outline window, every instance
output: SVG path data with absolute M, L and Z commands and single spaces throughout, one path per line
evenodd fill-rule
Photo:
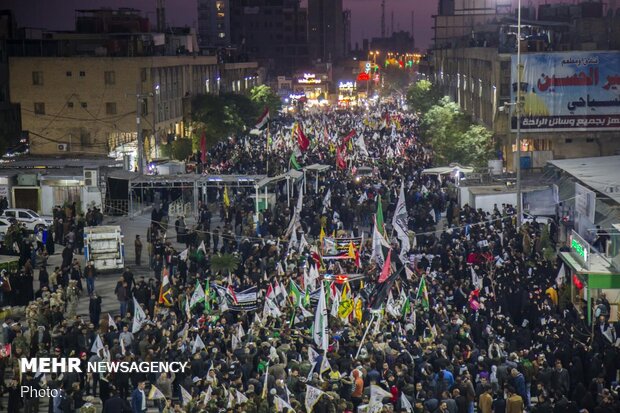
M 115 102 L 107 102 L 106 105 L 106 114 L 109 115 L 114 115 L 117 113 L 117 109 L 116 104 Z
M 33 71 L 32 74 L 32 84 L 35 85 L 43 85 L 43 72 L 39 71 Z
M 32 219 L 32 218 L 27 212 L 23 211 L 19 211 L 19 215 L 18 215 L 20 219 Z
M 225 34 L 224 32 L 220 32 L 218 35 L 219 38 L 225 38 Z
M 80 71 L 79 74 L 80 77 L 85 77 L 85 71 Z
M 15 215 L 15 211 L 8 211 L 8 210 L 4 212 L 5 216 L 9 217 L 13 217 L 14 219 Z
M 34 105 L 34 111 L 36 115 L 45 115 L 45 104 L 41 102 L 35 102 Z
M 86 108 L 88 107 L 87 102 L 81 102 L 80 104 L 82 108 Z
M 142 82 L 146 82 L 147 78 L 147 72 L 146 68 L 142 68 L 141 71 L 141 80 Z
M 74 103 L 72 102 L 67 102 L 67 107 L 71 109 L 75 108 L 74 107 Z
M 216 4 L 216 10 L 219 11 L 223 11 L 225 7 L 224 2 L 222 1 L 217 1 Z
M 66 74 L 67 77 L 72 77 L 72 73 L 71 71 L 67 71 Z
M 114 85 L 115 83 L 115 72 L 113 71 L 105 71 L 104 74 L 104 81 L 105 85 Z

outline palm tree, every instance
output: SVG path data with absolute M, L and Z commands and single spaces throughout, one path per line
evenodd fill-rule
M 230 273 L 234 272 L 238 267 L 240 263 L 239 258 L 231 254 L 220 254 L 212 256 L 210 263 L 212 273 L 220 273 L 226 277 Z

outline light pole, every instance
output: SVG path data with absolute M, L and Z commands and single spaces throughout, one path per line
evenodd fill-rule
M 160 104 L 160 83 L 155 86 L 154 100 L 153 119 L 153 129 L 155 149 L 155 158 L 158 159 L 158 150 L 159 142 L 157 128 L 157 124 L 160 120 L 159 106 Z
M 521 54 L 521 0 L 518 0 L 518 5 L 517 22 L 518 26 L 517 31 L 517 99 L 516 104 L 517 126 L 516 142 L 517 148 L 516 172 L 517 200 L 517 227 L 520 228 L 522 221 L 522 199 L 521 176 L 521 113 L 522 109 L 521 104 L 521 83 L 522 77 Z

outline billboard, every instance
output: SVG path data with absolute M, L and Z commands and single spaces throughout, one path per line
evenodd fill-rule
M 521 129 L 530 132 L 559 131 L 603 131 L 620 129 L 620 52 L 577 52 L 523 54 L 521 58 L 523 69 L 521 84 L 522 100 L 524 104 L 521 116 Z M 511 101 L 516 103 L 517 91 L 517 56 L 513 54 L 511 76 Z M 513 131 L 517 129 L 517 118 L 513 109 L 511 126 Z

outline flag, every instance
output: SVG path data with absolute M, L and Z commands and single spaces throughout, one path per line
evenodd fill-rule
M 270 119 L 269 107 L 266 107 L 263 113 L 262 113 L 254 127 L 256 129 L 263 129 L 268 123 Z
M 204 312 L 206 313 L 210 313 L 211 311 L 211 305 L 212 293 L 210 287 L 210 283 L 208 279 L 207 279 L 205 283 L 205 287 L 204 291 L 205 295 L 204 304 L 205 302 L 204 308 Z
M 426 310 L 430 309 L 429 308 L 429 304 L 428 293 L 426 284 L 425 277 L 422 277 L 419 286 L 416 296 L 416 300 L 421 300 L 422 307 Z
M 401 398 L 400 396 L 401 404 L 401 409 L 405 409 L 408 413 L 413 413 L 413 407 L 405 394 L 401 392 Z
M 299 241 L 298 250 L 299 253 L 303 253 L 305 249 L 310 247 L 310 245 L 307 241 L 304 234 L 302 233 Z
M 359 150 L 359 154 L 365 157 L 367 157 L 369 156 L 365 143 L 363 135 L 361 133 L 356 141 L 356 145 L 358 146 Z
M 331 208 L 331 189 L 328 189 L 328 190 L 325 195 L 322 202 L 323 208 L 322 213 L 326 213 L 329 208 Z
M 118 329 L 118 328 L 112 316 L 108 313 L 108 327 L 114 327 L 117 331 Z
M 277 412 L 282 413 L 288 413 L 295 410 L 292 406 L 281 398 L 277 396 L 274 396 L 274 404 Z
M 325 351 L 328 351 L 328 320 L 325 295 L 324 284 L 322 281 L 320 286 L 319 301 L 317 306 L 313 328 L 313 336 L 315 344 Z
M 168 270 L 164 267 L 162 285 L 161 283 L 158 303 L 166 306 L 171 307 L 173 303 L 172 294 L 172 288 L 169 279 Z
M 143 311 L 135 297 L 133 298 L 134 308 L 134 314 L 132 326 L 132 333 L 135 334 L 140 330 L 142 326 L 147 320 L 146 314 Z
M 289 294 L 292 298 L 293 303 L 295 307 L 299 306 L 299 305 L 301 301 L 301 296 L 302 294 L 299 288 L 293 280 L 290 280 L 289 287 Z
M 304 133 L 301 127 L 301 125 L 297 124 L 296 130 L 294 131 L 294 135 L 295 137 L 296 135 L 297 143 L 301 151 L 304 152 L 309 148 L 310 142 L 309 140 Z
M 471 273 L 472 287 L 475 289 L 482 289 L 483 283 L 483 278 L 479 277 L 476 272 L 473 266 L 471 268 L 470 266 Z
M 562 286 L 566 278 L 566 275 L 564 263 L 562 263 L 555 280 L 555 281 L 559 288 L 560 287 Z
M 323 226 L 321 226 L 320 233 L 320 237 L 319 235 L 320 241 L 320 246 L 322 249 L 323 245 L 323 241 L 326 235 L 325 231 Z
M 392 394 L 386 391 L 378 385 L 372 384 L 370 390 L 369 409 L 369 413 L 377 412 L 381 411 L 383 404 L 383 399 L 388 398 L 392 398 Z
M 223 202 L 226 208 L 228 208 L 230 205 L 230 200 L 229 198 L 227 186 L 225 186 L 223 196 Z
M 333 316 L 331 317 L 335 317 L 335 318 L 339 316 L 339 312 L 340 300 L 339 296 L 337 294 L 333 297 L 332 301 L 332 305 L 330 313 Z
M 378 280 L 378 283 L 382 283 L 386 281 L 388 278 L 391 272 L 391 257 L 392 249 L 389 249 L 388 254 L 383 266 L 380 276 Z
M 269 361 L 266 366 L 265 375 L 262 390 L 262 399 L 264 399 L 267 397 L 268 391 L 268 387 L 269 367 Z
M 237 404 L 243 404 L 248 402 L 249 400 L 247 397 L 237 390 L 235 390 L 236 396 L 236 400 Z
M 99 354 L 99 351 L 104 349 L 104 346 L 100 336 L 98 334 L 91 348 L 91 353 Z
M 362 305 L 362 299 L 358 296 L 354 301 L 354 316 L 357 321 L 361 323 L 363 314 Z
M 207 252 L 206 251 L 206 247 L 204 241 L 205 240 L 202 240 L 198 248 L 197 247 L 197 251 L 202 251 L 205 256 L 206 256 Z
M 384 218 L 383 214 L 382 207 L 381 195 L 378 195 L 377 198 L 376 222 L 376 224 L 378 228 L 381 235 L 384 236 L 385 232 L 384 223 Z
M 227 292 L 232 299 L 234 304 L 236 305 L 238 304 L 238 300 L 235 292 L 231 285 L 229 285 L 227 289 Z
M 190 307 L 192 308 L 197 304 L 205 300 L 206 296 L 204 291 L 198 279 L 196 282 L 195 288 L 190 300 Z
M 311 412 L 313 408 L 320 398 L 324 393 L 324 392 L 312 386 L 306 384 L 305 406 L 307 412 Z
M 295 153 L 292 153 L 290 157 L 290 163 L 292 167 L 296 170 L 297 170 L 301 169 L 301 166 L 299 164 L 295 155 Z
M 179 256 L 179 260 L 184 261 L 186 261 L 188 257 L 188 255 L 189 249 L 186 249 L 180 253 Z
M 382 247 L 390 248 L 390 246 L 385 239 L 380 228 L 377 223 L 375 215 L 374 222 L 373 228 L 373 238 L 372 240 L 373 248 L 371 256 L 371 260 L 374 260 L 378 265 L 382 267 L 385 259 L 383 253 Z
M 213 387 L 209 386 L 206 392 L 203 392 L 204 398 L 204 403 L 206 403 L 211 400 L 212 394 L 212 388 Z
M 183 386 L 179 386 L 181 391 L 182 399 L 182 405 L 185 406 L 191 402 L 192 400 L 192 396 Z
M 401 183 L 400 193 L 392 221 L 392 226 L 396 233 L 401 245 L 401 250 L 400 257 L 403 262 L 410 249 L 410 244 L 408 232 L 408 217 L 404 189 L 404 179 Z
M 206 347 L 203 341 L 200 336 L 201 335 L 197 335 L 192 346 L 192 354 L 194 354 L 198 351 L 206 348 Z
M 201 137 L 200 143 L 201 153 L 201 163 L 204 164 L 206 163 L 206 154 L 207 150 L 206 137 L 205 131 L 203 131 Z
M 165 399 L 165 398 L 164 394 L 156 387 L 157 386 L 151 385 L 151 388 L 148 394 L 148 399 L 150 400 Z
M 336 152 L 336 165 L 337 169 L 343 169 L 343 170 L 347 168 L 347 165 L 341 150 L 341 146 L 338 146 Z

